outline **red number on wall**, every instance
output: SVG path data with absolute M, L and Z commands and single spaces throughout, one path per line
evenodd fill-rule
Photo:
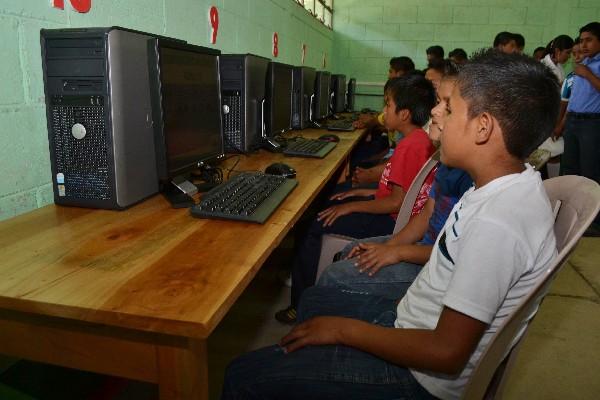
M 212 6 L 209 11 L 209 19 L 212 29 L 211 28 L 211 33 L 210 40 L 212 44 L 216 43 L 219 24 L 219 20 L 218 11 L 217 7 L 213 6 Z
M 70 0 L 70 2 L 73 8 L 77 11 L 81 13 L 88 13 L 91 8 L 91 0 Z M 61 9 L 64 9 L 64 0 L 53 0 L 53 7 Z
M 275 32 L 273 34 L 273 56 L 276 57 L 277 57 L 279 52 L 278 47 L 278 34 L 279 33 Z

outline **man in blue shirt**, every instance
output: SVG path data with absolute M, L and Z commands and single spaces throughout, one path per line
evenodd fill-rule
M 561 175 L 582 175 L 600 183 L 600 22 L 592 22 L 580 28 L 580 46 L 585 58 L 582 63 L 575 65 L 574 70 L 576 76 L 573 82 L 572 91 L 567 110 L 567 118 L 564 136 L 565 149 L 561 162 Z M 597 217 L 592 230 L 596 233 L 600 233 L 600 217 Z

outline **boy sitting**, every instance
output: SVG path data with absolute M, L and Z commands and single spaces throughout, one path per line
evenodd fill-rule
M 407 398 L 427 399 L 431 398 L 454 399 L 460 397 L 476 363 L 495 331 L 541 279 L 556 256 L 552 211 L 539 174 L 523 163 L 524 158 L 550 134 L 557 117 L 560 103 L 557 80 L 547 68 L 529 57 L 489 51 L 474 57 L 462 70 L 448 104 L 448 113 L 441 138 L 441 161 L 448 166 L 464 169 L 474 180 L 475 189 L 470 189 L 455 206 L 437 239 L 430 259 L 399 303 L 373 296 L 359 296 L 330 288 L 314 287 L 305 292 L 299 310 L 300 324 L 281 340 L 280 346 L 269 347 L 241 356 L 227 370 L 222 399 L 274 398 L 303 399 L 333 398 L 356 399 Z M 510 91 L 505 90 L 507 81 L 512 82 Z
M 276 313 L 275 318 L 282 323 L 294 323 L 296 318 L 296 310 L 300 296 L 307 287 L 314 285 L 320 256 L 322 237 L 323 233 L 332 233 L 361 238 L 386 235 L 392 233 L 396 216 L 406 193 L 418 172 L 435 150 L 425 131 L 421 127 L 428 119 L 435 100 L 435 95 L 432 84 L 417 74 L 390 80 L 385 97 L 386 105 L 384 109 L 386 127 L 404 133 L 405 137 L 396 147 L 381 176 L 377 189 L 360 188 L 339 192 L 332 196 L 329 205 L 319 213 L 317 219 L 312 221 L 307 233 L 298 241 L 299 245 L 295 253 L 292 276 L 291 306 Z M 338 191 L 344 187 L 340 186 Z
M 344 249 L 343 254 L 347 259 L 332 264 L 324 270 L 317 284 L 321 286 L 337 287 L 342 289 L 394 299 L 399 297 L 398 293 L 405 293 L 423 266 L 429 259 L 439 232 L 445 223 L 453 206 L 472 185 L 472 180 L 466 172 L 457 168 L 449 168 L 441 163 L 435 173 L 435 179 L 422 212 L 412 217 L 405 227 L 392 236 L 363 239 L 352 243 Z M 429 129 L 429 138 L 438 145 L 444 121 L 447 116 L 447 105 L 457 80 L 458 70 L 454 67 L 446 69 L 437 92 L 437 104 L 431 112 L 431 123 Z

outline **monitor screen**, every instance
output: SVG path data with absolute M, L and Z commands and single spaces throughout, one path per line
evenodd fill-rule
M 266 114 L 268 117 L 267 130 L 266 134 L 271 137 L 277 134 L 291 129 L 292 110 L 293 80 L 293 67 L 282 63 L 271 62 L 269 65 L 267 81 L 268 88 L 266 105 L 267 107 Z
M 203 163 L 213 161 L 224 154 L 222 132 L 219 63 L 218 51 L 201 47 L 162 40 L 155 40 L 155 69 L 157 73 L 157 86 L 160 102 L 158 111 L 161 117 L 160 130 L 157 134 L 157 157 L 159 161 L 159 173 L 162 179 L 170 179 L 198 167 Z M 162 169 L 160 163 L 162 157 L 163 161 Z

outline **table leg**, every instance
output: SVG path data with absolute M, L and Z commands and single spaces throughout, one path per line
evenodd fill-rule
M 159 398 L 162 400 L 207 400 L 209 396 L 208 387 L 207 344 L 206 340 L 196 339 L 186 339 L 187 347 L 165 347 L 161 346 L 157 347 Z

